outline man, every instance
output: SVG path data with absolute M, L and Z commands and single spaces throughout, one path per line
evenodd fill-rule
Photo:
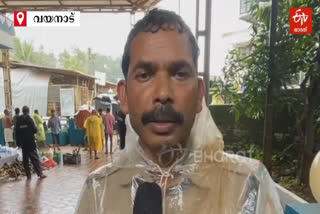
M 59 135 L 61 128 L 61 124 L 60 120 L 58 116 L 56 116 L 55 111 L 53 108 L 51 111 L 51 117 L 48 122 L 48 128 L 51 128 L 53 144 L 54 148 L 54 152 L 57 146 L 58 151 L 60 151 L 59 144 L 60 144 L 60 140 Z
M 46 144 L 45 145 L 46 138 L 45 131 L 43 123 L 44 123 L 44 122 L 40 115 L 39 114 L 38 110 L 35 110 L 34 113 L 33 118 L 37 127 L 37 131 L 38 130 L 35 137 L 36 137 L 36 140 L 38 144 L 43 143 L 44 147 Z
M 14 147 L 13 142 L 14 142 L 13 135 L 13 131 L 12 126 L 13 128 L 13 123 L 11 115 L 8 109 L 5 109 L 4 111 L 4 115 L 5 115 L 2 122 L 3 122 L 4 133 L 5 141 L 6 145 L 12 147 Z
M 13 138 L 15 146 L 21 147 L 20 146 L 20 145 L 18 141 L 17 142 L 16 133 L 16 125 L 17 119 L 18 119 L 20 115 L 18 114 L 20 114 L 20 110 L 19 108 L 15 108 L 15 116 L 13 118 L 13 123 L 14 127 L 13 132 Z
M 168 11 L 154 9 L 150 11 L 147 15 L 134 26 L 129 35 L 123 55 L 122 70 L 126 79 L 118 84 L 118 93 L 122 111 L 128 115 L 130 121 L 127 132 L 127 138 L 130 142 L 125 149 L 114 162 L 98 170 L 89 176 L 85 184 L 76 213 L 133 213 L 133 204 L 147 207 L 152 202 L 151 198 L 160 198 L 152 194 L 159 194 L 151 190 L 142 191 L 143 184 L 157 183 L 161 189 L 162 205 L 163 213 L 178 214 L 182 213 L 219 214 L 252 213 L 275 214 L 283 213 L 274 184 L 265 168 L 257 161 L 224 153 L 222 136 L 217 128 L 203 99 L 205 91 L 202 79 L 198 78 L 197 67 L 197 62 L 199 51 L 196 41 L 189 28 L 178 15 Z M 139 201 L 136 192 L 152 192 L 151 197 L 147 197 L 138 205 Z M 148 207 L 149 213 L 158 213 L 161 207 L 156 210 L 151 210 L 156 207 Z
M 95 159 L 99 159 L 98 155 L 97 157 L 97 152 L 98 150 L 102 150 L 103 138 L 102 120 L 101 117 L 99 117 L 96 110 L 92 110 L 92 115 L 85 121 L 84 126 L 86 129 L 86 133 L 89 147 L 90 159 L 92 158 L 92 151 L 94 151 Z
M 37 133 L 37 129 L 35 124 L 33 120 L 29 115 L 29 109 L 26 105 L 22 109 L 23 115 L 18 118 L 16 126 L 16 133 L 18 141 L 21 145 L 23 157 L 23 164 L 27 178 L 29 181 L 31 178 L 31 174 L 29 164 L 29 158 L 36 172 L 40 179 L 46 178 L 46 177 L 42 172 L 41 165 L 40 163 L 36 145 L 35 140 L 35 134 Z
M 113 131 L 115 122 L 115 118 L 114 117 L 110 111 L 110 108 L 107 108 L 106 113 L 105 117 L 104 115 L 105 121 L 105 138 L 106 154 L 108 154 L 108 139 L 109 137 L 110 145 L 110 150 L 109 150 L 112 155 L 113 151 L 112 149 L 113 143 Z
M 125 148 L 125 144 L 126 128 L 125 119 L 126 115 L 120 110 L 119 109 L 117 116 L 117 122 L 119 135 L 120 141 L 120 150 L 123 150 Z

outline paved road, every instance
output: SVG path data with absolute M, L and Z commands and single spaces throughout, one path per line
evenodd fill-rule
M 61 165 L 44 173 L 49 177 L 43 180 L 38 180 L 36 175 L 34 174 L 31 181 L 27 182 L 25 177 L 22 177 L 20 181 L 12 181 L 0 184 L 0 214 L 71 214 L 74 212 L 77 201 L 81 191 L 82 186 L 88 174 L 97 168 L 111 161 L 111 158 L 103 153 L 98 153 L 101 159 L 97 160 L 90 160 L 88 155 L 85 151 L 81 155 L 82 161 L 81 165 L 73 166 Z M 70 147 L 62 147 L 62 152 L 70 152 L 72 148 Z

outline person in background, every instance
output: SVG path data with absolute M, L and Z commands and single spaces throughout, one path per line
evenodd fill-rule
M 126 116 L 120 109 L 117 115 L 117 119 L 118 129 L 120 141 L 120 150 L 123 150 L 125 147 L 125 143 L 126 129 L 125 118 Z
M 35 141 L 35 135 L 37 132 L 37 128 L 33 120 L 29 115 L 29 108 L 25 105 L 22 110 L 23 114 L 22 116 L 18 117 L 16 124 L 16 134 L 19 144 L 19 145 L 22 149 L 23 159 L 23 164 L 27 178 L 29 181 L 31 178 L 31 173 L 29 165 L 29 158 L 36 172 L 40 179 L 46 178 L 46 175 L 43 174 L 42 171 L 36 144 Z
M 92 156 L 92 151 L 94 151 L 95 159 L 99 159 L 98 155 L 97 157 L 97 152 L 98 150 L 102 150 L 103 138 L 102 122 L 102 118 L 98 115 L 96 110 L 92 110 L 92 115 L 85 121 L 84 126 L 86 129 L 86 133 L 88 141 L 90 157 L 91 160 Z
M 104 143 L 105 141 L 105 137 L 103 131 L 104 133 L 105 127 L 105 120 L 103 111 L 100 107 L 98 110 L 99 116 L 102 120 L 101 128 L 102 132 L 102 137 L 103 137 L 102 141 L 102 145 L 106 144 Z
M 19 146 L 19 142 L 17 141 L 16 134 L 16 125 L 17 119 L 18 119 L 20 115 L 18 114 L 20 114 L 20 110 L 19 108 L 15 108 L 15 116 L 13 118 L 13 126 L 14 124 L 13 133 L 13 138 L 15 146 Z
M 4 111 L 4 115 L 5 115 L 2 121 L 3 123 L 4 133 L 5 141 L 7 146 L 14 147 L 13 131 L 12 126 L 13 128 L 13 123 L 11 115 L 8 109 L 5 109 Z
M 43 120 L 39 114 L 38 110 L 35 110 L 34 113 L 33 118 L 37 127 L 38 130 L 35 137 L 38 144 L 42 142 L 45 147 L 45 143 L 46 139 L 44 125 L 43 126 L 44 121 Z
M 52 133 L 52 137 L 54 149 L 55 152 L 55 148 L 56 146 L 59 152 L 60 150 L 59 146 L 60 142 L 59 135 L 61 128 L 61 124 L 60 120 L 58 116 L 56 116 L 55 111 L 53 108 L 51 111 L 51 117 L 48 122 L 48 128 L 50 128 Z
M 108 137 L 110 140 L 110 152 L 112 155 L 112 149 L 113 139 L 112 141 L 113 135 L 113 130 L 115 122 L 115 118 L 114 117 L 110 111 L 110 108 L 107 108 L 106 112 L 107 112 L 105 116 L 104 115 L 105 121 L 105 138 L 106 154 L 108 154 Z

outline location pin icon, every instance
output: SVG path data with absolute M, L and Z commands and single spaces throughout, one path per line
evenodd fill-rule
M 21 25 L 21 24 L 23 21 L 25 17 L 24 18 L 24 13 L 20 12 L 19 13 L 18 12 L 16 16 L 18 17 L 16 17 L 20 25 Z

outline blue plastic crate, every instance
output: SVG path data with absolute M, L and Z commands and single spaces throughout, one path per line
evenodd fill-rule
M 318 204 L 300 203 L 295 203 L 291 204 L 288 204 L 286 207 L 285 214 L 320 214 L 320 205 Z

